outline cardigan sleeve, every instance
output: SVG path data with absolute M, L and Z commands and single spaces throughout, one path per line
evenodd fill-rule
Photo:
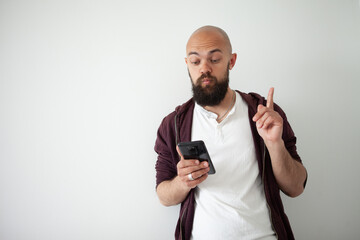
M 176 165 L 178 161 L 177 156 L 174 132 L 174 128 L 172 118 L 173 113 L 164 118 L 157 132 L 157 138 L 155 144 L 154 150 L 158 155 L 157 160 L 155 165 L 156 175 L 156 188 L 161 182 L 173 179 L 177 174 L 177 169 Z
M 298 154 L 296 145 L 297 139 L 288 121 L 285 113 L 279 106 L 275 104 L 274 106 L 274 110 L 280 114 L 283 119 L 283 133 L 282 137 L 286 148 L 290 154 L 292 158 L 293 158 L 301 163 L 302 163 L 301 157 Z

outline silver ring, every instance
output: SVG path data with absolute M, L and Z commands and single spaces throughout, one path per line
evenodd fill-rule
M 188 175 L 188 179 L 191 181 L 195 180 L 194 179 L 192 176 L 192 173 L 189 173 Z

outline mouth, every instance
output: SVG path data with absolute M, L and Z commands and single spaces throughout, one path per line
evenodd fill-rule
M 201 79 L 203 80 L 201 81 L 203 85 L 208 85 L 212 83 L 214 81 L 210 78 L 203 78 L 205 79 Z

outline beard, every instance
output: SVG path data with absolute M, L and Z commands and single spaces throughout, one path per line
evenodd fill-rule
M 228 64 L 226 73 L 225 74 L 223 78 L 219 80 L 208 72 L 205 74 L 203 74 L 197 79 L 195 84 L 194 84 L 190 75 L 190 72 L 189 75 L 191 80 L 192 86 L 193 98 L 195 102 L 202 106 L 214 106 L 219 104 L 224 98 L 226 94 L 229 84 L 229 64 Z M 204 87 L 201 86 L 203 78 L 207 78 L 214 82 L 214 84 L 210 86 L 208 85 Z

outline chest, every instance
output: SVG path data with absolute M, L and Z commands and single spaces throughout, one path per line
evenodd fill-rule
M 248 183 L 248 181 L 255 181 L 259 173 L 256 157 L 255 149 L 248 114 L 248 109 L 246 103 L 237 103 L 228 116 L 221 123 L 217 123 L 216 117 L 212 117 L 207 113 L 197 109 L 194 110 L 192 129 L 192 140 L 204 140 L 216 171 L 215 175 L 209 175 L 208 179 L 198 186 L 200 188 L 208 188 L 215 192 L 217 191 L 238 194 L 240 189 L 245 189 L 240 183 Z

